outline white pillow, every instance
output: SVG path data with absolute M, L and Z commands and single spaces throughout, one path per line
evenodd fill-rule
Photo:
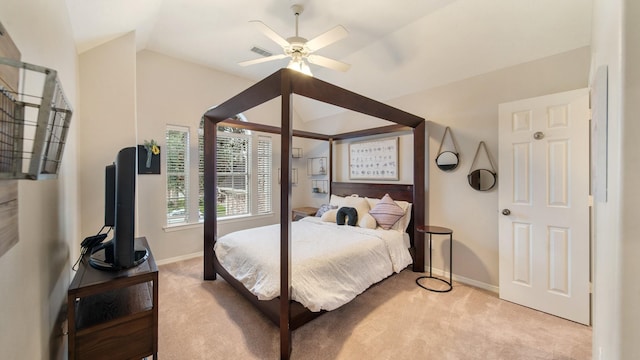
M 358 216 L 358 226 L 366 228 L 366 222 L 368 221 L 364 215 L 368 215 L 370 209 L 369 204 L 365 198 L 355 197 L 347 197 L 343 198 L 338 208 L 347 207 L 351 207 L 356 209 Z
M 393 225 L 391 229 L 405 233 L 411 219 L 411 208 L 412 204 L 406 201 L 394 200 L 405 212 L 403 216 Z M 365 199 L 367 202 L 369 209 L 373 208 L 381 200 L 374 198 L 360 198 L 356 196 L 349 196 L 345 197 L 331 194 L 329 205 L 333 206 L 337 206 L 339 207 L 346 206 L 342 204 L 344 200 L 348 198 Z M 369 228 L 370 224 L 366 223 L 372 219 L 370 218 L 361 223 L 362 218 L 360 213 L 358 210 L 358 224 L 360 227 Z M 336 222 L 335 214 L 333 214 L 333 222 Z M 368 215 L 368 208 L 366 212 Z M 321 220 L 325 221 L 324 218 Z
M 407 203 L 407 207 L 403 216 L 394 226 L 395 226 L 399 227 L 396 229 L 402 232 L 406 232 L 409 224 L 411 220 L 411 215 L 412 205 L 411 203 Z
M 359 220 L 358 225 L 361 227 L 369 229 L 376 229 L 377 225 L 377 223 L 375 219 L 371 214 L 367 213 L 361 220 Z
M 376 206 L 371 209 L 369 213 L 374 217 L 377 222 L 379 226 L 388 231 L 395 223 L 399 221 L 401 217 L 405 215 L 405 209 L 402 209 L 387 193 L 378 203 Z
M 340 207 L 343 199 L 344 199 L 344 197 L 331 194 L 329 205 L 333 206 L 337 206 Z
M 397 231 L 405 232 L 410 222 L 411 218 L 411 210 L 412 204 L 406 201 L 394 200 L 398 206 L 400 206 L 404 211 L 404 215 L 390 228 Z M 370 207 L 370 208 L 374 208 L 378 203 L 381 199 L 371 198 L 366 198 Z
M 321 215 L 321 220 L 325 222 L 331 222 L 336 223 L 337 219 L 337 213 L 338 209 L 332 209 L 325 212 Z

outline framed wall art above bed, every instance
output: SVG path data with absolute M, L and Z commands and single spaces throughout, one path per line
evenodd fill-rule
M 398 137 L 393 138 L 351 143 L 349 145 L 349 178 L 353 180 L 362 180 L 366 179 L 375 180 L 399 180 L 398 155 Z

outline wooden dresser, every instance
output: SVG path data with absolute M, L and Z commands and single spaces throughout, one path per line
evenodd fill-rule
M 148 249 L 149 255 L 146 261 L 134 268 L 118 271 L 97 270 L 88 264 L 89 253 L 85 256 L 68 290 L 69 359 L 139 359 L 149 356 L 157 359 L 158 319 L 158 269 L 146 239 L 145 237 L 135 239 L 137 246 L 143 246 Z

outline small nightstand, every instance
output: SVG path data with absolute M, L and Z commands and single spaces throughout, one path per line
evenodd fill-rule
M 314 216 L 318 210 L 318 208 L 314 207 L 299 207 L 301 208 L 296 208 L 292 209 L 292 220 L 294 221 L 298 220 L 307 216 Z
M 453 231 L 448 228 L 436 226 L 427 226 L 417 226 L 416 229 L 419 232 L 425 233 L 429 235 L 429 275 L 425 276 L 421 276 L 416 279 L 416 284 L 427 290 L 438 292 L 448 292 L 452 290 L 452 250 L 452 235 Z M 433 276 L 432 271 L 432 235 L 448 235 L 449 239 L 449 281 Z M 430 279 L 437 280 L 449 286 L 443 290 L 430 288 L 420 283 L 420 279 Z

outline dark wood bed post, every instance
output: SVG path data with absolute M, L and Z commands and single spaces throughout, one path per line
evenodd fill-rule
M 213 251 L 213 246 L 217 238 L 217 191 L 204 191 L 204 212 L 205 216 L 204 223 L 204 280 L 216 280 L 216 272 L 214 268 L 214 260 L 215 254 Z M 209 119 L 205 118 L 204 123 L 204 163 L 212 166 L 204 166 L 204 182 L 209 187 L 213 189 L 217 189 L 216 164 L 216 141 L 217 123 Z
M 334 166 L 333 159 L 333 148 L 334 142 L 333 138 L 328 139 L 329 149 L 329 162 L 328 166 L 329 172 L 329 178 L 328 193 L 331 194 L 331 190 L 332 186 L 334 169 L 333 166 Z
M 424 234 L 416 230 L 417 226 L 425 225 L 425 206 L 426 206 L 425 191 L 425 121 L 423 121 L 413 129 L 414 146 L 414 200 L 414 204 L 422 204 L 422 206 L 414 206 L 414 229 L 412 229 L 414 238 L 415 256 L 413 267 L 413 272 L 424 272 L 425 252 Z M 415 200 L 421 199 L 420 202 Z
M 414 252 L 414 271 L 424 272 L 424 234 L 416 231 L 415 226 L 425 224 L 425 124 L 424 119 L 319 80 L 311 78 L 288 69 L 281 69 L 215 108 L 208 110 L 205 114 L 204 180 L 205 184 L 204 259 L 204 280 L 215 280 L 217 272 L 275 322 L 279 322 L 280 329 L 281 359 L 290 359 L 292 347 L 291 331 L 323 312 L 311 313 L 300 305 L 291 301 L 291 190 L 292 136 L 296 136 L 329 141 L 330 179 L 333 180 L 333 142 L 337 140 L 396 131 L 404 131 L 413 128 L 414 140 L 414 170 L 413 203 L 423 205 L 413 207 L 413 222 Z M 217 239 L 217 212 L 216 139 L 218 123 L 229 119 L 239 113 L 273 99 L 278 96 L 282 97 L 281 129 L 265 125 L 248 124 L 237 122 L 236 126 L 281 134 L 281 197 L 280 201 L 281 249 L 281 282 L 278 314 L 274 314 L 276 307 L 258 300 L 238 281 L 232 278 L 217 261 L 213 248 Z M 332 136 L 292 130 L 292 96 L 294 92 L 299 95 L 396 123 L 389 126 Z M 402 198 L 410 202 L 411 197 L 403 193 Z M 330 181 L 329 189 L 332 194 L 334 182 Z M 295 312 L 295 320 L 290 319 Z
M 292 114 L 291 109 L 292 105 L 291 84 L 291 80 L 288 73 L 283 73 L 281 89 L 281 188 L 281 197 L 280 222 L 281 226 L 280 277 L 280 339 L 281 359 L 289 359 L 292 350 L 290 321 L 291 315 L 290 301 L 291 295 L 291 182 L 290 184 L 292 156 L 291 152 L 292 142 Z

